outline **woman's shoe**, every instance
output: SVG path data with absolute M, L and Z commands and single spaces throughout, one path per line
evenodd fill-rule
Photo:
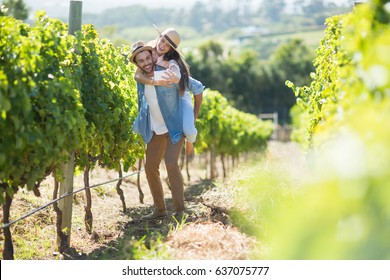
M 187 162 L 192 162 L 194 160 L 195 156 L 195 152 L 193 149 L 193 152 L 191 154 L 187 155 Z

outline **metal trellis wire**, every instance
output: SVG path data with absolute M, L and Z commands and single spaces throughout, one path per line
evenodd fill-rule
M 127 175 L 120 178 L 118 178 L 105 182 L 97 184 L 74 191 L 70 193 L 65 193 L 58 198 L 54 200 L 53 200 L 46 204 L 38 208 L 37 208 L 22 216 L 17 219 L 5 224 L 1 225 L 0 229 L 3 229 L 8 227 L 20 221 L 25 219 L 30 216 L 42 210 L 59 201 L 67 197 L 75 194 L 87 189 L 91 189 L 100 186 L 108 184 L 117 181 L 122 180 L 128 177 L 141 173 L 141 172 L 145 170 L 143 169 L 140 170 Z

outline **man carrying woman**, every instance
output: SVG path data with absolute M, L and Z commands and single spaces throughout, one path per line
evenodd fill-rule
M 130 58 L 131 62 L 138 66 L 139 69 L 137 73 L 148 79 L 149 83 L 142 83 L 137 81 L 138 107 L 139 112 L 133 126 L 134 131 L 141 134 L 147 146 L 146 151 L 145 171 L 151 193 L 153 197 L 155 210 L 151 213 L 142 217 L 141 220 L 153 220 L 163 218 L 167 215 L 167 211 L 159 169 L 161 161 L 164 159 L 171 188 L 173 213 L 177 218 L 181 218 L 185 209 L 183 179 L 178 162 L 181 149 L 184 141 L 183 134 L 183 120 L 181 94 L 186 88 L 196 94 L 201 94 L 204 88 L 202 84 L 187 75 L 184 83 L 185 87 L 180 87 L 180 80 L 183 78 L 174 67 L 166 69 L 156 63 L 153 59 L 153 51 L 159 48 L 157 45 L 153 47 L 142 42 L 137 42 L 131 46 L 132 54 Z M 154 79 L 157 71 L 164 71 L 164 81 L 157 81 Z M 174 63 L 170 60 L 167 64 Z
M 186 149 L 187 159 L 190 163 L 194 158 L 195 154 L 193 143 L 195 142 L 197 134 L 197 130 L 195 126 L 195 122 L 199 112 L 202 101 L 202 93 L 194 93 L 194 108 L 192 105 L 192 100 L 188 86 L 190 76 L 189 65 L 185 62 L 184 57 L 177 49 L 180 43 L 180 35 L 175 29 L 170 28 L 161 33 L 155 25 L 155 27 L 159 34 L 158 38 L 148 43 L 153 49 L 153 58 L 157 64 L 167 69 L 165 72 L 170 74 L 170 79 L 166 80 L 167 76 L 163 76 L 162 79 L 152 78 L 146 77 L 138 67 L 134 77 L 136 81 L 144 84 L 162 86 L 169 85 L 170 81 L 174 83 L 178 83 L 180 90 L 181 101 L 183 117 L 183 132 L 186 138 Z

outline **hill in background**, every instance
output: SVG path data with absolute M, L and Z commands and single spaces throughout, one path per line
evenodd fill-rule
M 297 1 L 291 0 L 265 1 L 243 0 L 194 0 L 190 1 L 170 0 L 163 1 L 149 0 L 83 0 L 83 24 L 92 24 L 98 29 L 100 36 L 109 38 L 116 44 L 128 44 L 137 40 L 147 41 L 152 39 L 158 34 L 153 27 L 154 23 L 161 29 L 174 26 L 182 36 L 183 48 L 193 48 L 211 40 L 218 41 L 227 48 L 250 48 L 262 53 L 262 58 L 267 58 L 272 51 L 282 42 L 291 39 L 293 33 L 299 32 L 297 36 L 303 38 L 311 47 L 315 48 L 324 28 L 324 20 L 331 15 L 351 10 L 352 3 L 348 0 L 334 1 L 327 0 Z M 30 22 L 37 10 L 45 10 L 48 16 L 58 18 L 66 22 L 68 18 L 70 1 L 65 0 L 38 1 L 34 0 L 23 0 L 30 9 Z

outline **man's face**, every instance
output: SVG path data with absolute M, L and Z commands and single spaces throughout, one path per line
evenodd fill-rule
M 151 73 L 154 71 L 153 62 L 151 54 L 149 51 L 142 51 L 136 55 L 135 60 L 136 63 L 139 68 L 146 73 L 150 74 Z

